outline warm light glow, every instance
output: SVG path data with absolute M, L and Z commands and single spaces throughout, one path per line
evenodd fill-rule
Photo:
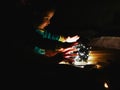
M 109 88 L 108 84 L 105 82 L 104 85 L 105 88 Z
M 68 64 L 69 66 L 69 62 L 68 62 L 63 61 L 59 62 L 59 64 Z
M 79 62 L 73 62 L 74 65 L 86 65 L 87 63 L 83 61 Z
M 96 61 L 98 57 L 97 56 L 96 54 L 91 51 L 90 51 L 87 64 L 96 64 L 98 62 Z
M 102 66 L 97 64 L 96 67 L 97 69 L 101 69 L 102 67 Z
M 79 66 L 82 68 L 84 68 L 84 66 Z
M 102 51 L 90 51 L 87 64 L 95 64 L 96 66 L 96 68 L 101 69 L 99 68 L 103 67 L 104 63 L 106 66 L 109 62 L 108 61 L 110 57 L 110 54 L 106 52 Z
M 78 61 L 73 62 L 73 65 L 75 65 L 79 67 L 82 66 L 89 65 L 95 65 L 95 68 L 100 69 L 104 68 L 105 66 L 109 65 L 108 59 L 109 61 L 111 57 L 111 54 L 103 50 L 104 51 L 95 50 L 93 50 L 89 52 L 89 55 L 86 63 L 85 61 L 77 62 Z M 58 64 L 71 64 L 68 62 L 66 61 L 68 60 L 64 61 L 64 60 Z M 78 58 L 77 56 L 76 58 Z M 82 68 L 83 67 L 81 67 L 81 68 Z

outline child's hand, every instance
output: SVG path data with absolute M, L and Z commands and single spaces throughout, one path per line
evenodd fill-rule
M 60 64 L 64 62 L 66 62 L 70 64 L 71 63 L 74 61 L 73 58 L 74 57 L 78 56 L 78 54 L 76 53 L 72 53 L 78 50 L 72 47 L 67 47 L 69 48 L 62 48 L 58 51 L 61 53 L 62 58 L 60 62 L 58 63 Z
M 71 43 L 76 42 L 80 37 L 77 35 L 72 37 L 68 36 L 66 39 L 66 42 Z

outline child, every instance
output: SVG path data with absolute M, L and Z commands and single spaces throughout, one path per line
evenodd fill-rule
M 48 9 L 50 10 L 45 10 L 47 11 L 43 13 L 42 12 L 41 17 L 40 16 L 37 22 L 39 22 L 35 24 L 36 28 L 35 32 L 38 34 L 40 34 L 38 35 L 42 37 L 41 38 L 45 39 L 43 40 L 47 39 L 56 41 L 60 42 L 65 43 L 65 42 L 70 43 L 76 42 L 80 37 L 78 35 L 71 37 L 70 36 L 66 37 L 59 35 L 55 35 L 51 33 L 44 29 L 50 24 L 50 21 L 53 16 L 55 12 L 55 10 L 53 9 Z M 34 50 L 35 52 L 39 54 L 45 55 L 47 50 L 43 48 L 36 46 L 35 45 Z M 56 49 L 56 51 L 61 51 L 61 49 Z M 41 40 L 37 40 L 38 42 Z M 40 42 L 39 44 L 41 44 Z

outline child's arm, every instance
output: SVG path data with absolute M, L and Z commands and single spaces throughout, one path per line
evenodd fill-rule
M 46 38 L 52 40 L 56 40 L 64 43 L 65 42 L 72 43 L 77 41 L 80 37 L 78 35 L 71 37 L 70 36 L 66 37 L 60 35 L 56 35 L 46 31 L 38 30 L 36 31 L 44 37 L 42 38 Z

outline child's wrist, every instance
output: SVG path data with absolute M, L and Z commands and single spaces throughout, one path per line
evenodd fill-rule
M 64 42 L 66 42 L 66 38 L 62 36 L 60 36 L 59 41 Z

